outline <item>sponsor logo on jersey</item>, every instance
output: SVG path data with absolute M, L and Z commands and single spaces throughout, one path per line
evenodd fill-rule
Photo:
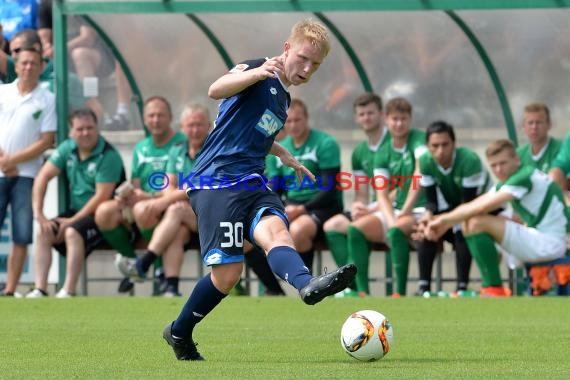
M 236 73 L 245 71 L 249 66 L 249 65 L 243 63 L 235 66 L 230 70 L 230 73 Z
M 304 153 L 296 157 L 295 158 L 300 161 L 307 161 L 318 162 L 317 153 L 316 154 L 317 148 L 318 147 L 314 147 L 312 150 L 306 149 Z
M 153 170 L 159 170 L 164 169 L 166 163 L 168 159 L 168 153 L 162 156 L 158 156 L 152 157 L 145 156 L 143 152 L 137 151 L 138 161 L 139 167 L 146 164 L 150 164 Z M 143 149 L 144 152 L 148 152 L 148 149 Z
M 90 162 L 87 167 L 86 171 L 88 176 L 91 177 L 95 177 L 97 172 L 97 164 L 94 162 Z
M 283 124 L 275 114 L 268 109 L 266 109 L 260 119 L 256 125 L 256 129 L 262 132 L 267 136 L 270 136 L 278 132 L 282 127 L 283 129 Z

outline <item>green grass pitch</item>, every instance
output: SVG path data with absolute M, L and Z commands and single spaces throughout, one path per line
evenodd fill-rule
M 0 379 L 183 379 L 461 379 L 570 379 L 570 304 L 567 298 L 451 299 L 402 298 L 328 299 L 315 306 L 307 306 L 295 297 L 273 298 L 229 297 L 195 329 L 195 339 L 206 362 L 178 362 L 161 336 L 163 327 L 178 315 L 185 299 L 97 297 L 66 299 L 0 299 Z M 339 342 L 340 328 L 349 314 L 360 309 L 372 309 L 385 313 L 394 327 L 394 347 L 384 359 L 369 363 L 359 362 L 343 352 Z

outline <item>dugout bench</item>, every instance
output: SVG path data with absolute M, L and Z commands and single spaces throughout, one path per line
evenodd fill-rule
M 88 284 L 92 282 L 96 283 L 113 282 L 118 283 L 123 278 L 113 264 L 113 260 L 116 252 L 111 246 L 102 246 L 93 252 L 85 262 L 80 282 L 80 287 L 82 295 L 88 295 Z M 384 254 L 383 268 L 376 266 L 370 266 L 370 282 L 383 282 L 385 286 L 385 295 L 390 296 L 393 291 L 394 280 L 392 270 L 392 264 L 389 249 L 385 244 L 373 244 L 371 254 L 380 253 Z M 200 253 L 199 241 L 195 237 L 187 248 L 185 261 L 191 263 L 194 271 L 190 274 L 183 272 L 179 281 L 197 281 L 204 276 L 205 270 Z M 532 294 L 531 286 L 530 265 L 527 274 L 520 270 L 509 270 L 507 282 L 513 294 Z M 443 255 L 453 253 L 445 251 L 442 244 L 438 251 L 434 265 L 434 271 L 432 282 L 435 286 L 435 292 L 442 291 L 444 283 L 455 282 L 456 278 L 452 276 L 444 276 Z M 110 269 L 103 275 L 89 275 L 88 262 L 93 255 L 104 255 L 109 258 L 106 264 Z M 325 261 L 322 254 L 329 251 L 325 239 L 318 239 L 315 244 L 315 250 L 314 271 L 316 275 L 322 274 Z M 251 293 L 251 285 L 258 280 L 246 265 L 242 279 L 247 293 Z M 556 295 L 570 295 L 570 284 L 560 285 L 553 281 L 557 286 Z M 551 263 L 537 264 L 535 266 L 560 264 L 565 263 L 570 264 L 570 256 Z M 481 283 L 481 278 L 470 278 L 471 283 Z M 408 282 L 417 282 L 419 278 L 409 277 Z M 159 288 L 155 285 L 151 294 L 156 294 Z M 415 251 L 413 244 L 410 251 Z

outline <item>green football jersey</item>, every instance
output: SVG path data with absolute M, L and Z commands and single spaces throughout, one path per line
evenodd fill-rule
M 372 179 L 374 172 L 374 156 L 381 146 L 385 145 L 387 141 L 389 141 L 387 129 L 385 127 L 381 137 L 376 145 L 372 146 L 369 145 L 368 140 L 361 141 L 355 148 L 352 153 L 351 159 L 352 169 L 352 175 L 355 176 L 363 176 L 364 175 Z M 376 192 L 372 190 L 372 195 L 373 201 L 376 197 Z M 352 179 L 354 184 L 354 177 Z
M 188 153 L 188 143 L 175 145 L 170 151 L 166 167 L 166 174 L 176 174 L 181 173 L 185 177 L 191 173 L 198 155 L 194 158 L 191 158 Z
M 268 154 L 265 161 L 266 166 L 265 169 L 265 173 L 266 177 L 270 180 L 275 177 L 279 175 L 279 170 L 278 165 L 280 164 L 277 156 L 270 154 Z
M 531 144 L 524 144 L 517 148 L 517 153 L 521 161 L 522 165 L 534 167 L 546 173 L 549 171 L 554 160 L 560 149 L 562 142 L 556 138 L 550 137 L 547 143 L 537 155 L 532 155 Z
M 391 137 L 376 153 L 374 160 L 374 176 L 381 176 L 388 180 L 388 186 L 391 191 L 393 184 L 396 191 L 396 198 L 394 204 L 395 209 L 401 209 L 403 206 L 410 188 L 414 185 L 420 186 L 418 179 L 413 181 L 411 177 L 414 173 L 416 159 L 424 154 L 427 149 L 425 143 L 425 132 L 414 129 L 411 129 L 408 135 L 406 146 L 400 149 L 393 146 Z M 414 207 L 422 207 L 425 203 L 425 195 L 422 193 Z
M 121 157 L 117 150 L 105 141 L 103 137 L 99 137 L 96 147 L 86 159 L 80 161 L 75 140 L 69 139 L 60 144 L 48 160 L 57 167 L 68 178 L 70 198 L 70 207 L 74 210 L 79 210 L 94 196 L 97 183 L 114 183 L 118 184 L 125 179 L 123 162 Z
M 154 144 L 151 136 L 147 137 L 136 144 L 134 149 L 131 170 L 131 179 L 140 179 L 142 190 L 149 193 L 158 191 L 148 184 L 148 179 L 154 172 L 165 172 L 169 156 L 170 149 L 177 145 L 187 144 L 186 136 L 180 132 L 176 132 L 166 145 L 158 147 Z
M 514 198 L 511 202 L 514 210 L 521 218 L 527 226 L 535 228 L 539 231 L 563 238 L 565 238 L 567 232 L 570 232 L 570 213 L 568 207 L 566 207 L 562 191 L 545 173 L 531 166 L 522 166 L 503 183 L 498 183 L 493 190 L 498 191 L 504 191 L 510 193 Z
M 449 168 L 445 169 L 438 164 L 429 152 L 420 156 L 420 173 L 422 177 L 419 183 L 424 187 L 436 185 L 438 207 L 438 211 L 450 210 L 456 207 L 463 202 L 462 196 L 464 188 L 477 188 L 478 195 L 490 188 L 490 178 L 482 163 L 480 158 L 476 152 L 464 147 L 459 147 L 455 150 L 452 164 Z
M 322 188 L 322 178 L 318 179 L 323 170 L 336 168 L 340 168 L 340 148 L 338 142 L 330 135 L 322 131 L 311 129 L 307 139 L 300 147 L 295 147 L 291 136 L 286 137 L 281 141 L 281 145 L 286 149 L 300 162 L 317 177 L 317 183 L 313 185 L 307 177 L 302 183 L 298 183 L 293 169 L 284 165 L 278 160 L 277 165 L 278 175 L 281 177 L 288 177 L 283 181 L 287 187 L 286 198 L 298 202 L 306 202 L 314 198 Z M 342 192 L 338 190 L 338 200 L 342 205 Z
M 562 144 L 558 153 L 551 166 L 552 167 L 556 167 L 560 168 L 563 172 L 566 177 L 570 174 L 570 131 L 566 136 Z
M 373 167 L 375 154 L 381 146 L 384 146 L 389 139 L 389 134 L 386 128 L 383 128 L 383 133 L 378 143 L 374 146 L 370 146 L 367 140 L 361 141 L 355 148 L 352 153 L 351 160 L 353 175 L 366 175 L 372 178 L 374 169 Z

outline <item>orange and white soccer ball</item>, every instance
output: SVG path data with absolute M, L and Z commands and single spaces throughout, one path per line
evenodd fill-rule
M 373 361 L 381 359 L 388 354 L 392 347 L 393 343 L 393 330 L 390 321 L 382 314 L 376 311 L 370 310 L 362 310 L 354 313 L 349 316 L 342 326 L 340 339 L 343 349 L 351 356 L 362 361 Z

